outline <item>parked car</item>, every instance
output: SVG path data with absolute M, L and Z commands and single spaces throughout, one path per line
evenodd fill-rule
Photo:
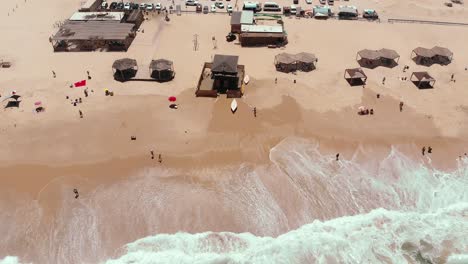
M 215 6 L 220 9 L 224 9 L 224 4 L 221 2 L 217 2 L 216 1 Z
M 117 2 L 112 2 L 109 7 L 109 9 L 116 9 L 117 5 Z
M 162 8 L 161 3 L 156 3 L 155 8 L 155 10 L 159 11 L 163 9 Z
M 101 5 L 101 9 L 107 9 L 108 5 L 106 1 L 103 1 Z
M 198 1 L 194 0 L 186 0 L 186 1 L 185 5 L 188 6 L 196 6 L 198 3 Z
M 131 3 L 131 9 L 134 10 L 138 10 L 139 9 L 139 5 L 136 3 Z
M 197 2 L 196 9 L 197 14 L 198 13 L 202 12 L 202 5 L 198 3 Z
M 229 3 L 226 7 L 226 9 L 228 13 L 232 13 L 233 12 L 233 8 Z
M 334 0 L 328 0 L 328 5 L 333 6 L 334 4 Z
M 149 11 L 153 11 L 154 7 L 155 6 L 151 3 L 146 5 L 146 10 Z
M 121 10 L 124 8 L 124 3 L 123 2 L 119 2 L 116 7 L 116 9 Z
M 312 4 L 312 0 L 305 0 L 306 2 L 306 4 Z
M 130 10 L 131 6 L 132 5 L 128 2 L 127 1 L 124 5 L 124 8 L 122 9 L 126 10 Z
M 297 11 L 297 9 L 295 5 L 291 5 L 290 8 L 290 14 L 295 15 L 296 15 Z
M 203 12 L 204 14 L 208 14 L 209 10 L 209 7 L 205 5 L 203 8 Z
M 216 12 L 216 6 L 217 5 L 213 4 L 211 6 L 211 12 Z
M 146 8 L 146 4 L 145 3 L 141 3 L 139 6 L 139 7 L 141 10 L 145 10 Z
M 326 0 L 319 0 L 319 3 L 322 5 L 326 5 Z

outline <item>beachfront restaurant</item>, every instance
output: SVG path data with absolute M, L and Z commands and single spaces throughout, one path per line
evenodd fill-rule
M 245 72 L 245 68 L 244 65 L 239 65 L 238 62 L 239 56 L 223 55 L 216 54 L 212 62 L 210 63 L 205 63 L 197 86 L 196 97 L 217 97 L 218 94 L 227 94 L 227 98 L 240 98 L 243 93 L 243 80 Z
M 268 25 L 241 25 L 241 33 L 239 39 L 241 46 L 283 46 L 287 44 L 287 35 L 282 25 L 276 25 L 272 26 Z

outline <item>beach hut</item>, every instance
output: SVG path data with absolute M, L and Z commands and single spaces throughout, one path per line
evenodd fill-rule
M 344 74 L 344 78 L 348 81 L 348 83 L 352 86 L 364 85 L 365 84 L 367 80 L 367 76 L 361 68 L 355 68 L 351 69 L 346 69 Z
M 294 55 L 287 53 L 283 52 L 275 56 L 274 63 L 277 71 L 283 72 L 287 73 L 295 71 L 297 69 L 296 64 L 296 59 Z
M 427 72 L 413 72 L 410 78 L 410 82 L 411 81 L 420 89 L 431 89 L 434 87 L 435 83 L 436 80 Z
M 295 55 L 296 60 L 296 64 L 297 70 L 308 72 L 313 70 L 316 68 L 316 64 L 318 60 L 314 54 L 305 52 L 302 52 Z
M 214 79 L 213 89 L 217 90 L 220 93 L 225 93 L 229 90 L 235 90 L 239 89 L 238 63 L 239 56 L 226 55 L 222 55 L 216 54 L 214 57 L 211 69 L 211 74 L 213 81 Z
M 115 80 L 123 82 L 135 77 L 138 70 L 137 64 L 136 60 L 127 58 L 123 58 L 125 59 L 120 59 L 115 61 L 112 66 L 112 67 L 114 74 L 114 78 Z
M 446 65 L 450 64 L 453 58 L 453 53 L 449 49 L 442 47 L 436 46 L 431 49 L 420 47 L 415 48 L 411 53 L 411 57 L 414 62 L 419 65 L 430 66 L 435 63 L 442 65 Z
M 160 82 L 169 81 L 173 79 L 175 75 L 173 64 L 173 62 L 169 60 L 163 59 L 159 59 L 157 60 L 152 60 L 149 67 L 151 78 L 152 78 Z
M 389 68 L 397 66 L 400 57 L 398 53 L 394 50 L 384 48 L 379 50 L 372 50 L 366 49 L 362 50 L 357 53 L 356 58 L 361 67 L 364 67 L 372 69 L 381 66 L 389 67 Z

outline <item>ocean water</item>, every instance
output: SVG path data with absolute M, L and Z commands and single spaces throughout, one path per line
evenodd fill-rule
M 101 187 L 77 200 L 65 194 L 70 186 L 63 186 L 64 204 L 53 226 L 40 228 L 41 207 L 27 202 L 16 207 L 15 213 L 8 213 L 9 220 L 0 212 L 2 239 L 0 246 L 0 264 L 20 263 L 23 256 L 2 258 L 10 254 L 5 250 L 21 236 L 27 237 L 28 251 L 24 258 L 39 263 L 300 263 L 468 263 L 468 160 L 459 160 L 457 169 L 449 172 L 438 171 L 420 160 L 409 159 L 394 147 L 383 160 L 376 160 L 371 149 L 358 148 L 353 158 L 336 162 L 333 156 L 321 154 L 316 143 L 291 137 L 270 150 L 270 165 L 243 164 L 242 166 L 200 170 L 186 173 L 175 170 L 146 169 L 129 181 Z M 24 220 L 25 213 L 30 220 Z

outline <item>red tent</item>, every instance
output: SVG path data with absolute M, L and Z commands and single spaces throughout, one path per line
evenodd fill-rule
M 86 86 L 86 80 L 81 80 L 81 81 L 74 83 L 74 85 L 75 87 L 79 87 Z

